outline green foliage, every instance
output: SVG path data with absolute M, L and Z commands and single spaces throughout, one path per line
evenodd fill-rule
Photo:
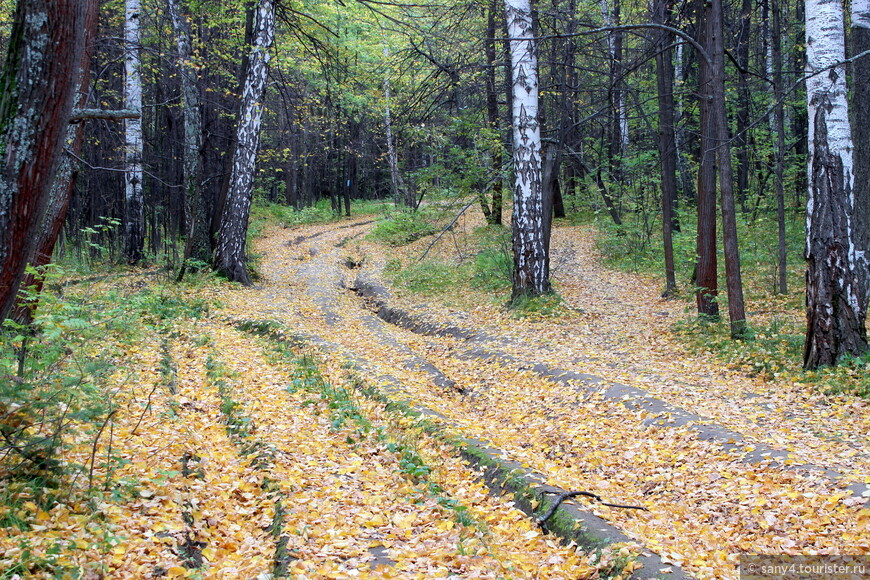
M 802 366 L 805 327 L 802 321 L 794 317 L 776 316 L 761 324 L 757 324 L 749 328 L 747 336 L 742 340 L 731 340 L 727 321 L 717 321 L 701 318 L 694 318 L 682 321 L 674 325 L 674 330 L 692 350 L 700 354 L 711 354 L 726 365 L 769 380 L 815 385 L 821 391 L 831 394 L 847 393 L 870 399 L 870 354 L 859 357 L 846 357 L 840 360 L 837 367 L 826 367 L 811 371 L 803 371 Z
M 372 230 L 368 237 L 372 240 L 392 246 L 399 246 L 406 245 L 426 236 L 437 233 L 438 229 L 435 224 L 435 216 L 432 211 L 422 210 L 418 211 L 403 211 L 397 212 L 379 222 Z
M 560 296 L 554 291 L 545 294 L 536 296 L 520 294 L 512 299 L 508 305 L 512 315 L 519 318 L 530 318 L 534 319 L 560 317 L 566 313 L 566 308 Z
M 101 464 L 110 472 L 120 464 L 117 457 L 93 457 L 72 461 L 66 449 L 98 440 L 113 416 L 116 404 L 109 386 L 118 387 L 110 378 L 126 358 L 125 347 L 152 332 L 171 333 L 179 318 L 196 318 L 211 306 L 205 301 L 184 298 L 182 287 L 167 288 L 140 283 L 108 290 L 94 288 L 86 283 L 70 284 L 62 270 L 55 265 L 33 272 L 42 278 L 45 290 L 37 297 L 34 288 L 24 289 L 23 294 L 33 304 L 39 299 L 30 325 L 26 327 L 7 319 L 0 330 L 0 429 L 2 453 L 0 457 L 0 481 L 6 480 L 0 491 L 0 504 L 6 503 L 6 515 L 0 526 L 20 526 L 8 510 L 21 497 L 30 497 L 49 508 L 53 496 L 62 493 L 78 477 L 91 487 L 94 464 Z M 17 485 L 26 490 L 8 498 L 2 495 Z M 161 361 L 161 371 L 168 376 L 172 370 L 168 361 Z
M 394 283 L 412 292 L 427 295 L 434 295 L 443 294 L 461 282 L 464 278 L 461 271 L 451 264 L 434 260 L 428 260 L 421 262 L 416 262 L 397 272 L 393 279 Z

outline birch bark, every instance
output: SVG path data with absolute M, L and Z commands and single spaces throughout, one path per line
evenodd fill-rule
M 544 236 L 544 222 L 542 197 L 541 148 L 540 126 L 538 119 L 538 67 L 531 9 L 529 0 L 505 0 L 507 30 L 510 41 L 512 88 L 513 158 L 515 176 L 513 213 L 512 217 L 514 268 L 512 293 L 514 298 L 524 295 L 539 295 L 550 291 L 549 274 L 549 263 Z
M 125 259 L 130 264 L 137 264 L 143 256 L 145 226 L 142 181 L 142 158 L 143 142 L 141 117 L 125 119 L 125 213 L 124 223 Z M 140 32 L 140 0 L 126 0 L 125 7 L 125 109 L 142 111 L 141 55 Z
M 215 256 L 215 269 L 226 275 L 228 279 L 250 285 L 251 280 L 246 268 L 245 251 L 246 237 L 256 163 L 256 155 L 259 144 L 260 129 L 270 54 L 269 50 L 274 39 L 274 5 L 272 0 L 260 0 L 256 15 L 255 33 L 249 57 L 249 65 L 242 96 L 237 131 L 237 147 L 234 155 L 229 190 L 218 234 L 218 241 Z
M 806 258 L 807 262 L 807 330 L 804 351 L 804 367 L 809 369 L 836 364 L 844 354 L 861 354 L 867 350 L 865 325 L 866 300 L 861 291 L 861 273 L 866 271 L 864 251 L 858 245 L 860 238 L 856 226 L 852 141 L 846 96 L 846 79 L 844 66 L 834 66 L 845 59 L 844 20 L 842 6 L 838 0 L 806 0 L 806 19 L 807 72 L 814 75 L 806 79 L 809 123 L 809 143 Z

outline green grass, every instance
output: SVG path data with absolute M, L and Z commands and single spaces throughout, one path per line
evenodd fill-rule
M 409 244 L 421 238 L 437 233 L 440 229 L 438 225 L 438 212 L 426 209 L 415 211 L 401 211 L 395 212 L 381 220 L 372 230 L 368 236 L 368 239 L 391 246 L 401 246 Z

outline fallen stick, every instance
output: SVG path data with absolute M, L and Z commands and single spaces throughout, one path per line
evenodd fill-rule
M 580 496 L 588 497 L 595 500 L 599 503 L 606 506 L 615 508 L 640 510 L 644 511 L 648 511 L 646 507 L 639 506 L 615 504 L 604 502 L 601 497 L 593 493 L 584 491 L 571 491 L 565 492 L 543 491 L 542 494 L 558 494 L 554 502 L 546 513 L 536 521 L 537 525 L 543 528 L 546 522 L 556 511 L 562 502 L 568 499 Z

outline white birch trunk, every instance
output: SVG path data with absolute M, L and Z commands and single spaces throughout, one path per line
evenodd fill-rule
M 249 285 L 251 281 L 246 268 L 245 253 L 246 236 L 256 165 L 256 155 L 258 148 L 270 54 L 269 50 L 274 40 L 275 17 L 273 0 L 260 0 L 256 13 L 255 34 L 249 58 L 249 67 L 243 91 L 237 130 L 237 146 L 234 157 L 227 199 L 219 230 L 215 261 L 215 268 L 226 275 L 230 280 Z
M 627 109 L 624 96 L 624 92 L 621 87 L 622 83 L 618 82 L 618 86 L 614 87 L 615 95 L 615 112 L 618 117 L 617 122 L 617 126 L 619 130 L 620 154 L 624 155 L 628 149 L 629 145 L 629 132 L 627 114 Z M 605 27 L 612 27 L 620 24 L 615 21 L 607 0 L 600 0 L 600 6 L 602 17 Z M 622 32 L 607 31 L 607 35 L 608 49 L 612 63 L 617 60 L 617 40 L 616 35 Z M 616 69 L 611 68 L 621 73 L 621 63 L 618 63 Z
M 865 312 L 860 297 L 858 274 L 863 268 L 864 254 L 856 245 L 853 151 L 847 101 L 845 68 L 835 64 L 845 59 L 845 40 L 842 4 L 837 0 L 806 0 L 807 73 L 814 75 L 806 79 L 809 127 L 808 140 L 809 147 L 806 256 L 808 264 L 807 279 L 807 315 L 808 325 L 803 364 L 808 368 L 834 364 L 845 353 L 859 354 L 867 348 L 864 327 Z
M 513 233 L 514 268 L 513 293 L 514 297 L 525 294 L 542 294 L 549 291 L 549 270 L 542 201 L 541 142 L 538 114 L 538 68 L 530 2 L 526 0 L 505 0 L 507 29 L 509 37 L 512 69 L 513 105 L 512 109 L 513 129 L 513 157 L 515 177 L 513 215 L 512 219 Z
M 141 117 L 125 119 L 125 218 L 124 222 L 125 242 L 125 257 L 129 264 L 136 264 L 142 259 L 144 244 L 144 205 L 142 185 L 142 160 L 143 142 Z M 129 110 L 142 111 L 142 85 L 140 71 L 141 64 L 140 23 L 140 0 L 126 0 L 125 9 L 125 108 Z

